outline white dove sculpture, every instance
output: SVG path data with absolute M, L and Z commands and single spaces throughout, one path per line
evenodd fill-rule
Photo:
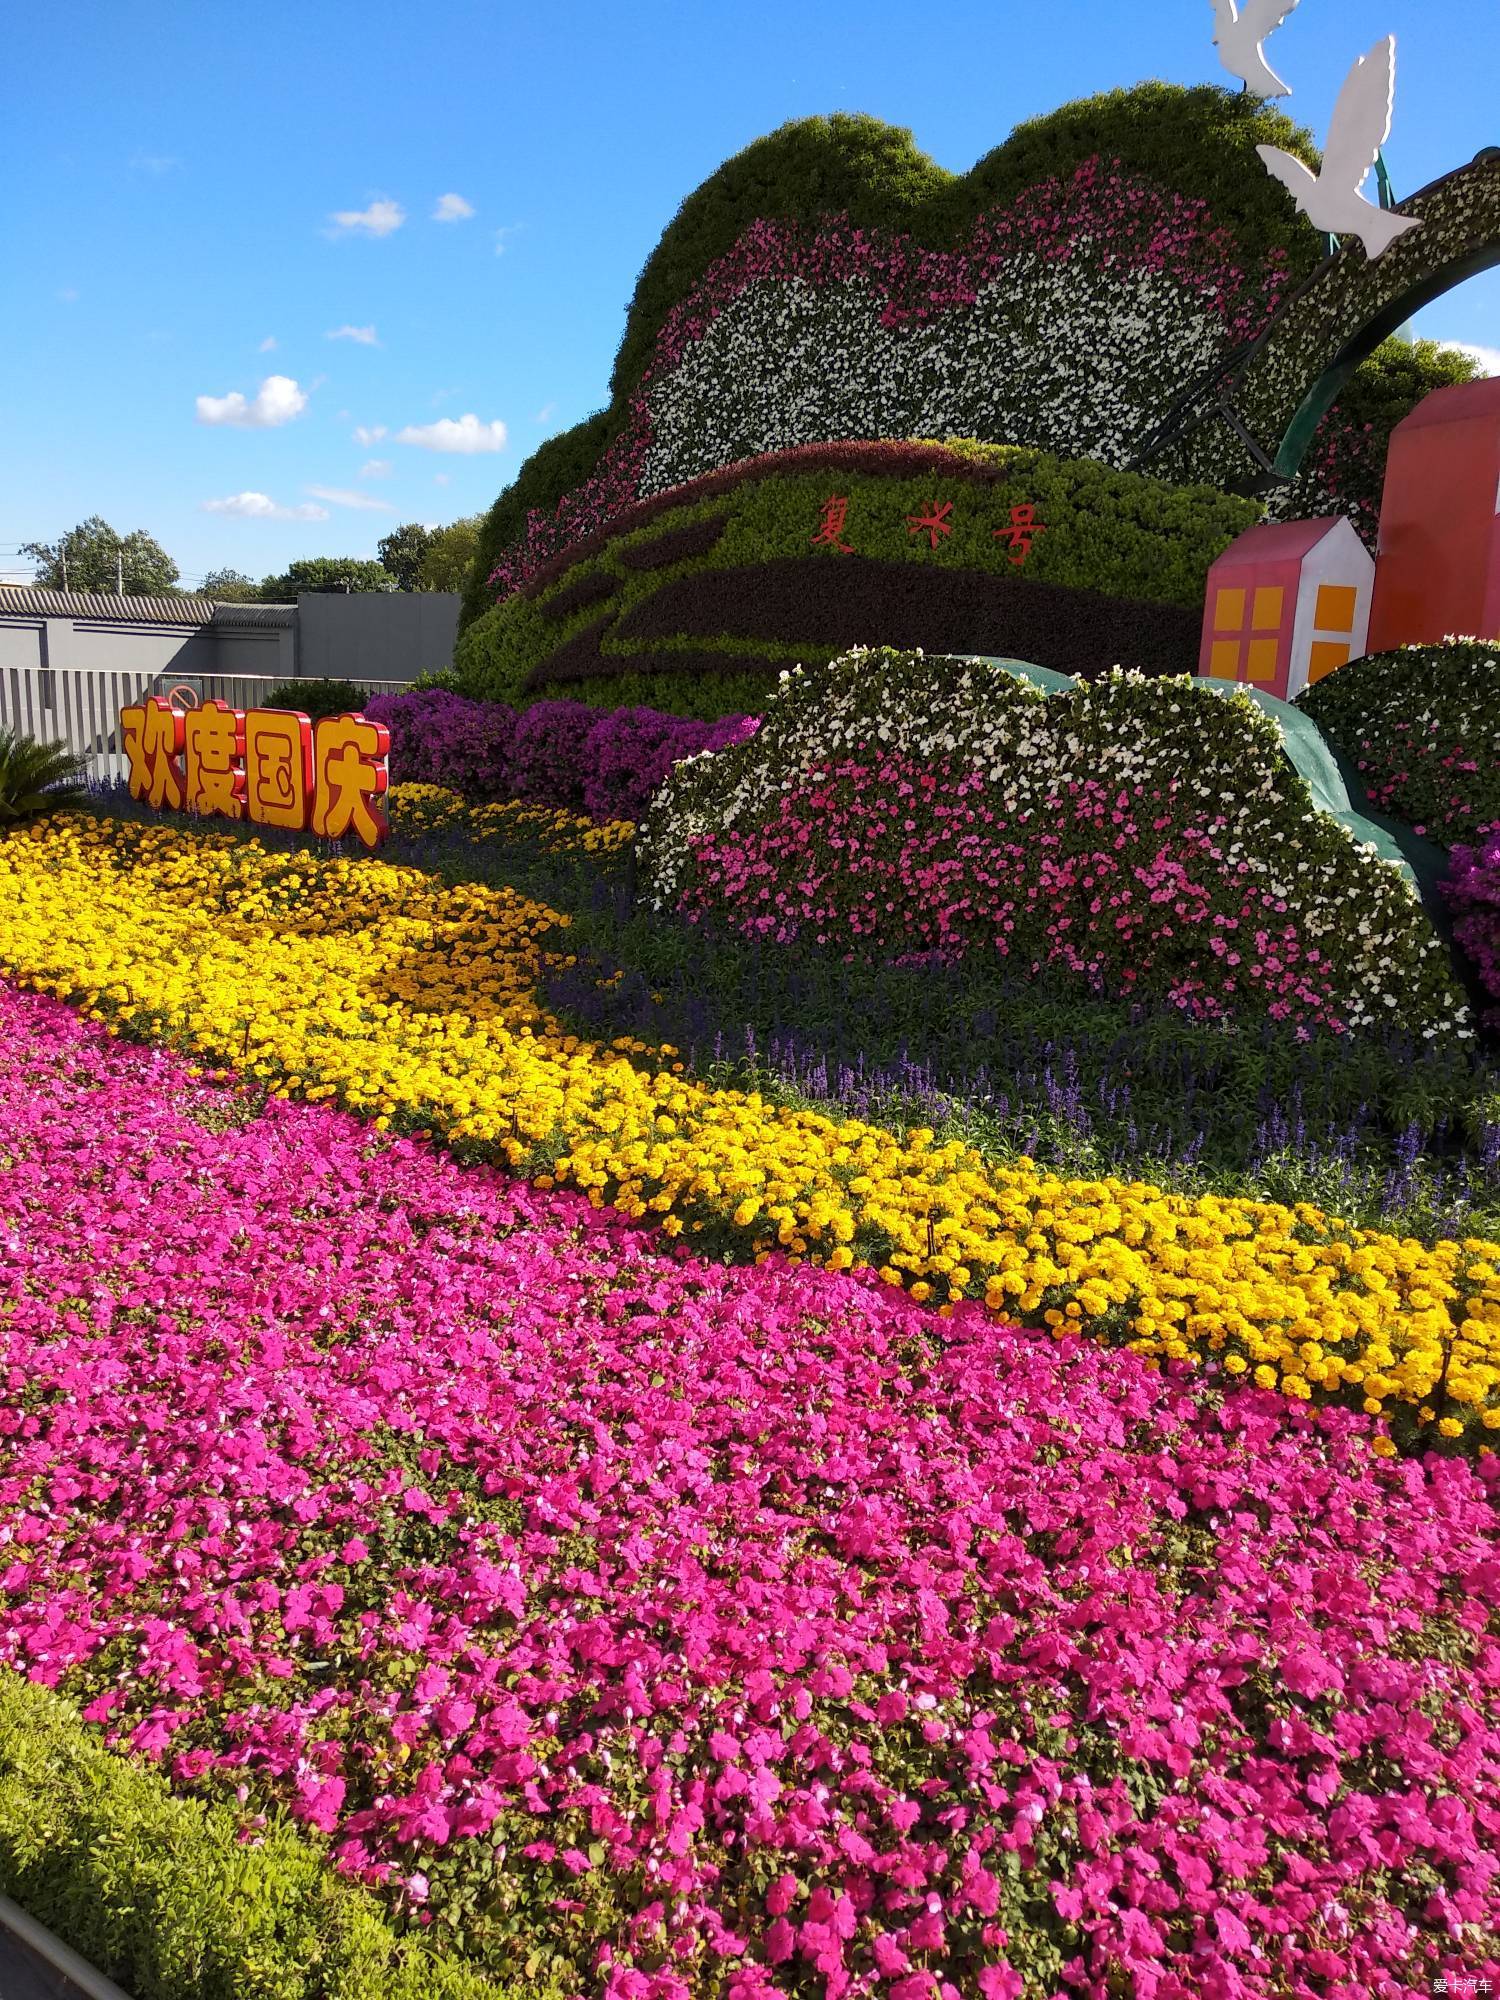
M 1264 41 L 1294 10 L 1299 0 L 1245 0 L 1242 6 L 1235 0 L 1212 0 L 1215 17 L 1214 43 L 1224 68 L 1264 98 L 1291 95 L 1290 89 L 1266 63 L 1262 48 Z
M 1392 127 L 1396 38 L 1392 34 L 1356 61 L 1342 88 L 1332 117 L 1320 175 L 1315 176 L 1301 160 L 1278 148 L 1261 143 L 1256 149 L 1270 173 L 1288 188 L 1298 209 L 1320 230 L 1330 234 L 1358 234 L 1371 261 L 1381 256 L 1400 235 L 1421 225 L 1419 218 L 1398 215 L 1371 202 L 1360 192 Z

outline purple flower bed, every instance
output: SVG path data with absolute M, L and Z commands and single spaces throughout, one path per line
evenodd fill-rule
M 637 821 L 674 765 L 695 754 L 720 750 L 755 733 L 757 719 L 735 715 L 710 723 L 636 707 L 605 712 L 584 703 L 545 701 L 519 712 L 502 703 L 480 702 L 443 690 L 424 690 L 377 698 L 367 704 L 365 712 L 391 730 L 391 781 L 440 785 L 471 798 L 494 800 L 513 798 L 585 812 L 598 821 Z
M 1500 830 L 1492 831 L 1480 847 L 1456 846 L 1451 853 L 1452 873 L 1443 890 L 1455 913 L 1454 937 L 1476 966 L 1484 989 L 1497 1003 L 1487 1017 L 1490 1024 L 1500 1028 Z
M 508 798 L 510 754 L 518 717 L 514 710 L 502 704 L 480 703 L 439 688 L 378 697 L 365 704 L 365 714 L 388 727 L 391 739 L 389 762 L 393 782 L 437 784 L 474 798 Z

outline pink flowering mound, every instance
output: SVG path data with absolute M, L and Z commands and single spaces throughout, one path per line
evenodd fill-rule
M 976 948 L 1081 976 L 1093 989 L 1162 991 L 1165 1000 L 1202 1018 L 1229 1019 L 1242 995 L 1264 993 L 1267 1013 L 1340 1029 L 1334 964 L 1299 932 L 1275 886 L 1235 868 L 1208 827 L 1183 824 L 1176 786 L 1127 799 L 1095 781 L 1054 800 L 1045 825 L 1006 811 L 996 786 L 974 769 L 938 762 L 924 766 L 888 753 L 831 763 L 781 798 L 775 818 L 752 827 L 705 831 L 694 843 L 695 877 L 682 907 L 691 918 L 726 909 L 737 929 L 784 944 L 806 939 L 882 956 L 963 958 Z
M 1493 1966 L 1500 1920 L 1500 1572 L 1492 1499 L 1496 1462 L 1376 1460 L 1366 1419 L 1155 1374 L 1135 1356 L 1017 1331 L 968 1306 L 943 1321 L 875 1282 L 808 1269 L 711 1267 L 574 1199 L 512 1187 L 326 1112 L 273 1101 L 264 1112 L 164 1055 L 121 1046 L 53 1004 L 0 990 L 4 1412 L 0 1412 L 0 1658 L 71 1695 L 116 1743 L 158 1759 L 179 1785 L 286 1807 L 402 1912 L 459 1930 L 473 1957 L 551 1996 L 1099 1996 L 1398 1996 Z
M 1087 992 L 1173 1008 L 1219 1025 L 1257 1017 L 1336 1032 L 1384 1031 L 1393 1020 L 1430 1035 L 1468 1032 L 1450 958 L 1406 883 L 1322 812 L 1283 754 L 1277 725 L 1243 699 L 1223 700 L 1197 680 L 1119 674 L 1048 697 L 996 666 L 857 649 L 824 669 L 787 680 L 751 740 L 674 771 L 646 814 L 639 847 L 652 903 L 778 946 L 838 953 L 859 961 L 974 962 L 1075 983 Z

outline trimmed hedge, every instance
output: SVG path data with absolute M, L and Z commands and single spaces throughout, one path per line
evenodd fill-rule
M 1099 997 L 1127 998 L 1224 1024 L 1259 1017 L 1313 1030 L 1386 1033 L 1395 1022 L 1428 1039 L 1468 1040 L 1473 1029 L 1447 953 L 1411 884 L 1326 812 L 1288 761 L 1277 724 L 1244 693 L 1225 697 L 1195 678 L 1150 681 L 1127 673 L 1046 695 L 1001 668 L 884 651 L 851 653 L 815 676 L 790 675 L 751 740 L 676 769 L 655 797 L 637 838 L 639 863 L 651 906 L 725 924 L 765 943 L 879 961 L 1002 964 L 1017 977 L 1060 977 Z
M 270 708 L 299 710 L 315 721 L 323 717 L 362 712 L 370 698 L 367 688 L 344 679 L 309 678 L 290 681 L 271 689 L 260 705 Z
M 816 656 L 874 643 L 940 652 L 1017 658 L 1090 680 L 1120 664 L 1154 674 L 1194 672 L 1199 652 L 1202 615 L 1184 608 L 1019 580 L 1011 576 L 941 571 L 925 574 L 911 566 L 855 558 L 838 565 L 781 560 L 737 571 L 707 572 L 672 582 L 616 625 L 623 642 L 669 641 L 677 634 L 713 633 L 738 617 L 768 639 Z M 601 652 L 592 671 L 607 675 L 616 662 Z M 564 674 L 548 669 L 548 681 L 562 680 Z
M 850 643 L 896 643 L 934 650 L 1013 654 L 1084 675 L 1122 663 L 1153 671 L 1190 672 L 1196 667 L 1204 578 L 1216 555 L 1259 517 L 1258 504 L 1203 488 L 1178 488 L 1082 460 L 960 440 L 815 444 L 746 461 L 633 506 L 610 531 L 590 537 L 460 635 L 454 661 L 465 693 L 514 703 L 625 674 L 659 676 L 651 705 L 678 707 L 672 681 L 731 673 L 767 697 L 783 666 L 824 661 Z M 1032 504 L 1043 526 L 1021 571 L 996 533 L 1020 504 Z M 831 490 L 850 500 L 844 538 L 859 553 L 843 555 L 814 542 Z M 909 523 L 936 499 L 952 502 L 951 533 L 935 549 Z
M 140 2000 L 520 2000 L 523 1992 L 435 1953 L 416 1935 L 398 1938 L 373 1895 L 334 1872 L 323 1847 L 275 1819 L 242 1840 L 245 1819 L 227 1807 L 173 1795 L 160 1771 L 106 1749 L 66 1700 L 9 1669 L 0 1669 L 0 1890 Z M 528 1981 L 527 1996 L 555 1991 Z
M 1299 696 L 1298 703 L 1360 775 L 1375 807 L 1409 822 L 1418 831 L 1447 846 L 1478 839 L 1500 826 L 1500 643 L 1465 639 L 1366 656 L 1325 677 Z

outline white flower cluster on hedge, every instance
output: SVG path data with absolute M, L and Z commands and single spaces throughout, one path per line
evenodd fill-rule
M 739 459 L 803 443 L 858 438 L 961 435 L 994 438 L 1123 466 L 1156 413 L 1223 351 L 1223 323 L 1192 294 L 1165 273 L 1108 267 L 1083 243 L 1065 264 L 1036 254 L 1017 260 L 969 306 L 896 326 L 882 322 L 882 297 L 862 278 L 818 288 L 799 278 L 760 278 L 722 309 L 677 363 L 654 381 L 647 396 L 652 432 L 642 467 L 641 494 L 656 493 Z
M 1046 830 L 1059 802 L 1086 780 L 1132 795 L 1154 788 L 1171 792 L 1174 828 L 1207 832 L 1229 871 L 1286 906 L 1287 920 L 1335 971 L 1340 1017 L 1353 1032 L 1401 1025 L 1429 1039 L 1472 1037 L 1470 1017 L 1447 954 L 1407 876 L 1335 819 L 1317 810 L 1306 785 L 1285 757 L 1276 723 L 1245 694 L 1217 695 L 1191 677 L 1153 678 L 1119 669 L 1100 681 L 1048 695 L 1000 668 L 884 649 L 855 649 L 824 668 L 785 675 L 755 738 L 678 764 L 654 799 L 638 834 L 636 849 L 645 896 L 655 910 L 677 909 L 695 878 L 695 843 L 763 825 L 776 814 L 776 799 L 842 759 L 887 748 L 916 763 L 960 764 L 984 774 L 1006 816 Z

